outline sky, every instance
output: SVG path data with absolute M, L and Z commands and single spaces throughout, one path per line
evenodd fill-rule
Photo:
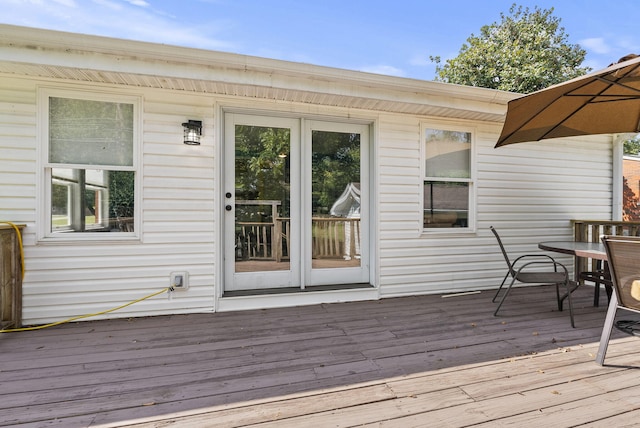
M 198 48 L 425 80 L 434 80 L 435 64 L 428 58 L 439 55 L 443 61 L 456 56 L 469 36 L 479 34 L 482 26 L 501 21 L 501 13 L 508 15 L 513 0 L 203 0 L 0 0 L 0 23 Z M 628 53 L 640 53 L 640 32 L 638 28 L 640 2 L 636 0 L 619 0 L 611 3 L 589 0 L 521 1 L 514 2 L 528 8 L 553 9 L 553 15 L 561 20 L 570 44 L 579 44 L 587 53 L 583 66 L 588 66 L 595 70 L 606 67 Z

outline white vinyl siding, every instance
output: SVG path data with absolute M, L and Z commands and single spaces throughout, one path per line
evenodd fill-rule
M 88 89 L 142 96 L 141 194 L 141 240 L 136 242 L 35 244 L 39 224 L 36 213 L 41 203 L 36 195 L 37 160 L 36 94 L 38 85 L 65 87 L 69 84 L 31 78 L 4 77 L 0 81 L 0 146 L 4 165 L 0 170 L 0 219 L 27 224 L 25 231 L 26 277 L 24 283 L 24 324 L 45 323 L 115 307 L 168 287 L 170 272 L 188 271 L 190 290 L 161 295 L 104 316 L 110 318 L 210 311 L 216 310 L 222 244 L 217 236 L 221 189 L 217 187 L 220 146 L 216 104 L 325 118 L 357 119 L 374 123 L 372 185 L 372 265 L 376 267 L 371 281 L 383 297 L 496 288 L 505 273 L 505 266 L 488 226 L 496 226 L 512 253 L 537 251 L 537 241 L 572 238 L 570 219 L 611 219 L 612 159 L 610 137 L 587 137 L 493 148 L 501 128 L 500 124 L 473 120 L 459 121 L 475 130 L 475 160 L 476 212 L 475 231 L 423 233 L 422 206 L 421 124 L 442 118 L 281 102 L 275 103 L 246 98 L 112 85 L 68 85 L 76 89 Z M 307 293 L 297 299 L 272 295 L 246 303 L 229 304 L 224 308 L 244 308 L 306 303 L 312 298 L 330 300 L 332 296 Z M 202 120 L 205 127 L 201 146 L 183 145 L 181 124 L 189 119 Z
M 214 309 L 214 233 L 213 210 L 214 201 L 213 134 L 213 100 L 206 98 L 148 90 L 144 95 L 145 99 L 143 116 L 144 133 L 142 149 L 143 163 L 142 228 L 142 241 L 98 243 L 83 242 L 35 244 L 37 202 L 35 189 L 36 175 L 36 83 L 18 79 L 2 78 L 0 82 L 0 103 L 13 117 L 4 115 L 12 125 L 0 128 L 3 162 L 0 177 L 1 198 L 0 219 L 28 225 L 24 231 L 26 277 L 23 286 L 23 324 L 50 322 L 109 309 L 145 296 L 169 286 L 170 272 L 189 271 L 189 292 L 174 292 L 170 299 L 166 293 L 103 316 L 111 318 L 209 311 Z M 182 123 L 188 118 L 207 117 L 207 127 L 202 146 L 187 146 L 182 143 Z M 12 153 L 10 162 L 4 162 L 8 153 Z M 122 88 L 114 88 L 113 92 L 121 92 Z
M 469 122 L 476 127 L 476 233 L 422 233 L 420 187 L 422 183 L 419 155 L 421 141 L 420 119 L 397 116 L 382 116 L 380 120 L 379 143 L 380 181 L 379 185 L 380 235 L 379 251 L 380 277 L 380 292 L 382 297 L 401 296 L 426 293 L 444 293 L 495 288 L 500 284 L 506 268 L 495 239 L 488 230 L 491 224 L 498 229 L 513 255 L 538 251 L 537 243 L 544 240 L 572 239 L 571 219 L 611 219 L 612 155 L 609 136 L 594 136 L 561 140 L 518 144 L 495 149 L 494 145 L 501 129 L 500 125 Z M 568 257 L 564 259 L 570 267 L 573 261 Z
M 30 81 L 2 79 L 0 81 L 0 160 L 1 164 L 0 173 L 0 220 L 18 223 L 31 223 L 35 221 L 36 165 L 36 105 L 35 100 L 36 94 Z

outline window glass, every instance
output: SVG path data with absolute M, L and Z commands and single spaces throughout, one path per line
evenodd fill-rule
M 469 211 L 472 185 L 471 174 L 471 149 L 472 133 L 454 130 L 427 128 L 424 133 L 424 151 L 423 224 L 423 228 L 452 228 L 469 227 Z
M 290 269 L 289 234 L 285 232 L 289 230 L 291 206 L 290 184 L 291 174 L 290 169 L 291 129 L 285 128 L 243 125 L 235 124 L 235 239 L 236 243 L 235 272 L 281 271 Z M 277 263 L 255 263 L 256 260 L 275 260 Z
M 50 235 L 57 236 L 77 232 L 134 232 L 135 216 L 135 183 L 136 172 L 134 166 L 134 103 L 70 98 L 48 96 L 48 162 L 45 168 L 49 197 Z
M 133 104 L 51 97 L 49 101 L 49 163 L 98 165 L 133 166 Z
M 425 132 L 425 139 L 426 145 L 425 149 L 426 161 L 426 176 L 431 177 L 460 178 L 470 178 L 471 133 L 463 132 L 433 129 L 427 129 Z
M 424 228 L 455 227 L 468 227 L 469 187 L 469 183 L 441 182 L 425 181 L 424 186 Z
M 128 171 L 118 171 L 52 168 L 51 195 L 52 232 L 134 232 L 134 172 Z
M 312 130 L 311 156 L 312 188 L 311 196 L 312 216 L 310 220 L 310 227 L 312 231 L 312 268 L 317 269 L 331 266 L 333 268 L 349 268 L 361 265 L 360 225 L 361 215 L 361 137 L 359 133 Z M 331 265 L 326 261 L 331 258 Z

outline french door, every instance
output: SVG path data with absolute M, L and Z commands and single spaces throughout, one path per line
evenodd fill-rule
M 294 288 L 300 289 L 321 285 L 361 283 L 369 283 L 369 128 L 365 125 L 227 113 L 225 117 L 224 166 L 224 291 Z

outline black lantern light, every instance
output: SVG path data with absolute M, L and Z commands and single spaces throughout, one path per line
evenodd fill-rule
M 202 121 L 192 120 L 188 120 L 188 122 L 182 123 L 184 130 L 184 138 L 183 143 L 189 145 L 200 145 L 200 138 L 202 134 Z

